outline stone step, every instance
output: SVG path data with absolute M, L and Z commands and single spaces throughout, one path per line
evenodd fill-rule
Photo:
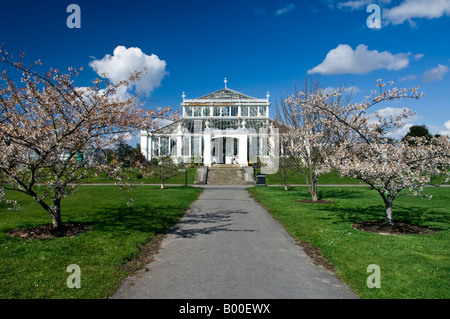
M 239 169 L 242 167 L 238 164 L 214 164 L 208 168 L 213 170 L 218 169 L 226 169 L 231 168 L 235 169 Z
M 245 184 L 244 175 L 243 171 L 239 165 L 216 164 L 212 166 L 212 167 L 208 169 L 207 180 L 207 184 L 226 185 L 234 185 Z

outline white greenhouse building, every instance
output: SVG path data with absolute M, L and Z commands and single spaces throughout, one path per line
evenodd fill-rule
M 268 168 L 278 164 L 273 161 L 278 158 L 278 130 L 273 127 L 273 120 L 269 118 L 270 98 L 269 93 L 262 99 L 249 96 L 227 88 L 225 79 L 225 87 L 209 94 L 193 99 L 187 99 L 183 91 L 181 107 L 183 113 L 179 120 L 157 130 L 150 132 L 142 131 L 140 135 L 141 142 L 141 149 L 146 159 L 150 160 L 154 157 L 171 156 L 176 163 L 197 163 L 202 166 L 210 167 L 215 164 L 234 164 L 233 166 L 245 167 L 251 163 L 262 162 Z

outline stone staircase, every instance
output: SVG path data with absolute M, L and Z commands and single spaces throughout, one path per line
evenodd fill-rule
M 234 164 L 215 164 L 208 168 L 207 176 L 206 181 L 207 184 L 216 185 L 244 185 L 249 183 L 246 181 L 245 174 L 247 174 L 245 170 L 238 165 Z

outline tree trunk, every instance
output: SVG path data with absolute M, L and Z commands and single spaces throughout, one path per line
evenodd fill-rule
M 159 188 L 164 189 L 165 188 L 164 183 L 163 179 L 162 181 L 161 179 L 161 187 Z
M 57 198 L 53 200 L 54 204 L 54 208 L 53 212 L 50 213 L 52 220 L 52 227 L 55 229 L 59 229 L 63 227 L 63 225 L 61 217 L 61 199 L 59 198 Z
M 54 210 L 45 202 L 41 199 L 39 198 L 35 200 L 47 211 L 51 218 L 52 222 L 52 227 L 55 229 L 62 228 L 63 226 L 61 215 L 60 199 L 54 199 L 53 201 L 55 206 Z
M 284 190 L 287 191 L 287 176 L 284 176 L 283 181 L 284 186 Z
M 392 206 L 393 200 L 389 198 L 385 200 L 386 216 L 386 225 L 391 226 L 394 224 L 393 221 L 393 213 Z
M 56 215 L 57 214 L 53 214 L 51 215 L 52 221 L 52 228 L 56 229 L 60 229 L 63 228 L 64 224 L 63 226 L 62 220 L 60 214 Z
M 318 201 L 317 190 L 317 180 L 316 180 L 313 178 L 311 182 L 311 192 L 312 200 L 314 201 Z
M 314 202 L 318 201 L 317 190 L 317 178 L 314 173 L 314 169 L 310 162 L 309 173 L 309 177 L 311 185 L 310 186 L 310 192 L 312 199 Z

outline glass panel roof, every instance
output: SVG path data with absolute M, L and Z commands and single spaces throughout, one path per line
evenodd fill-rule
M 198 98 L 195 100 L 248 100 L 259 100 L 255 98 L 227 88 L 222 89 L 214 92 Z

